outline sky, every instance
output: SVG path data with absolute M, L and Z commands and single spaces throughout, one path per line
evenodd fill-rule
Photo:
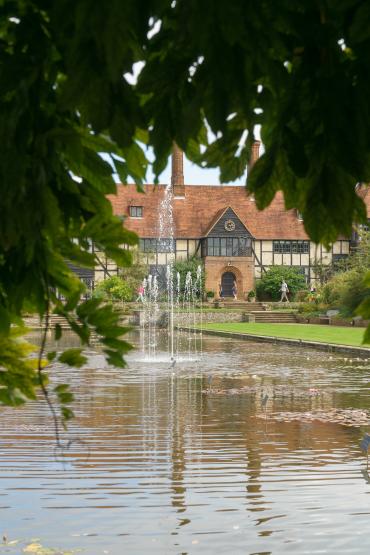
M 184 180 L 186 185 L 214 185 L 220 183 L 219 176 L 219 169 L 206 169 L 199 167 L 192 163 L 184 157 Z M 169 183 L 171 179 L 171 161 L 170 159 L 166 169 L 160 176 L 160 183 L 165 184 Z M 229 183 L 229 185 L 245 185 L 246 179 L 246 172 L 241 178 Z M 153 183 L 154 178 L 150 168 L 148 168 L 146 183 Z

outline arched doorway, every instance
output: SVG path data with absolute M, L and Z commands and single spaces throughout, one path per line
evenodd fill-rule
M 232 297 L 233 295 L 232 288 L 233 290 L 233 285 L 236 280 L 235 274 L 229 271 L 228 271 L 224 273 L 223 273 L 221 282 L 222 284 L 222 288 L 223 296 L 226 297 Z

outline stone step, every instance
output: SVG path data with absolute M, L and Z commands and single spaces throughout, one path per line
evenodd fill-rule
M 35 316 L 25 316 L 24 320 L 27 327 L 37 329 L 43 329 L 45 324 L 45 320 L 40 321 L 39 317 Z M 69 325 L 66 320 L 62 316 L 51 314 L 49 317 L 49 327 L 54 327 L 57 323 L 64 329 L 70 329 Z
M 254 314 L 255 318 L 259 320 L 260 322 L 264 321 L 265 322 L 273 322 L 276 320 L 278 320 L 282 322 L 295 322 L 297 321 L 293 315 L 288 317 L 289 316 L 269 316 L 267 319 L 263 314 L 257 313 L 259 314 Z
M 256 322 L 263 323 L 263 322 L 270 323 L 296 323 L 295 313 L 273 313 L 269 312 L 269 313 L 263 312 L 265 313 L 256 312 L 254 314 Z
M 265 309 L 265 304 L 263 303 L 257 302 L 251 303 L 244 301 L 230 301 L 226 300 L 228 301 L 222 301 L 222 304 L 224 308 L 228 308 L 233 309 L 231 308 L 243 309 L 247 312 L 260 311 L 264 311 Z
M 264 315 L 269 316 L 277 316 L 275 315 L 282 316 L 290 316 L 296 314 L 293 312 L 287 312 L 289 311 L 283 312 L 277 311 L 265 310 L 264 313 Z M 252 315 L 254 312 L 255 311 L 251 311 Z M 257 313 L 258 312 L 259 314 L 259 311 L 255 312 Z

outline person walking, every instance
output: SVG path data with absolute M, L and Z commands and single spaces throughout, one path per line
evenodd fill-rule
M 234 280 L 232 290 L 232 292 L 234 299 L 235 302 L 237 299 L 237 284 L 236 280 Z
M 288 303 L 290 302 L 288 297 L 287 294 L 289 293 L 289 289 L 287 284 L 283 278 L 282 283 L 280 289 L 281 293 L 281 297 L 280 302 L 283 302 L 284 298 Z
M 143 298 L 144 293 L 144 289 L 143 285 L 140 285 L 137 290 L 137 294 L 138 294 L 136 301 L 137 302 L 144 302 L 144 296 Z

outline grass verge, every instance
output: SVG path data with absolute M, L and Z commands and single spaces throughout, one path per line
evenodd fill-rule
M 370 350 L 370 344 L 362 344 L 364 332 L 364 328 L 333 327 L 322 325 L 307 324 L 249 323 L 210 323 L 203 326 L 204 330 L 222 331 L 236 333 L 269 336 L 280 338 L 293 339 L 343 345 L 368 347 Z

